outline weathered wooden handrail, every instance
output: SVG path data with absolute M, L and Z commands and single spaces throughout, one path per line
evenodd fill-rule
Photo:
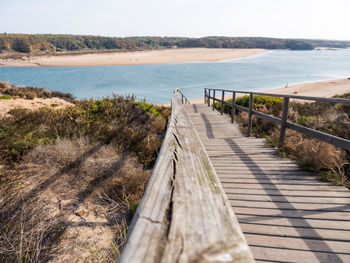
M 136 212 L 129 230 L 128 237 L 119 262 L 123 263 L 178 262 L 253 262 L 254 260 L 241 231 L 228 200 L 199 137 L 178 97 L 177 90 L 172 100 L 172 114 L 162 146 L 143 198 Z
M 187 98 L 181 91 L 182 90 L 176 89 L 175 92 L 175 94 L 178 94 L 178 96 L 181 96 L 181 100 L 182 104 L 190 104 L 190 102 Z
M 214 111 L 216 101 L 221 103 L 221 107 L 220 110 L 222 115 L 224 106 L 225 105 L 231 106 L 231 122 L 234 122 L 234 113 L 235 109 L 248 112 L 248 136 L 250 136 L 252 128 L 252 116 L 255 115 L 273 122 L 281 126 L 279 141 L 279 146 L 283 146 L 286 128 L 288 128 L 325 142 L 341 148 L 350 151 L 350 140 L 335 136 L 300 125 L 288 121 L 289 101 L 291 99 L 295 99 L 317 101 L 333 103 L 337 103 L 350 104 L 350 99 L 334 98 L 327 98 L 304 96 L 290 95 L 242 91 L 231 90 L 215 89 L 206 89 L 205 87 L 204 92 L 205 97 L 204 102 L 210 106 L 210 99 L 212 99 L 212 106 Z M 274 97 L 283 97 L 282 118 L 279 118 L 260 112 L 253 110 L 253 103 L 254 95 L 260 95 Z M 237 105 L 235 100 L 237 93 L 249 94 L 249 108 Z M 224 99 L 226 91 L 232 93 L 232 103 L 226 102 Z M 221 99 L 216 98 L 215 94 L 217 91 L 222 93 Z M 213 95 L 211 97 L 211 91 L 213 91 Z

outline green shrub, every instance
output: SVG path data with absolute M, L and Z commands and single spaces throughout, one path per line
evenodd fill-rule
M 320 119 L 316 116 L 307 116 L 301 115 L 296 119 L 296 123 L 300 125 L 307 126 L 309 126 L 310 123 L 316 123 L 320 122 Z
M 282 108 L 283 103 L 283 99 L 282 98 L 272 97 L 267 96 L 255 95 L 253 98 L 253 108 L 256 110 L 262 110 L 268 113 L 275 115 L 279 115 L 280 112 Z M 249 97 L 251 96 L 245 95 L 247 96 L 238 97 L 236 100 L 236 104 L 247 108 L 249 107 Z M 227 105 L 224 105 L 224 112 L 228 114 L 230 113 L 231 109 L 231 107 Z M 221 110 L 221 103 L 217 102 L 216 102 L 215 106 L 217 110 Z M 232 103 L 232 99 L 230 99 L 226 101 L 229 103 Z
M 35 98 L 34 95 L 29 93 L 30 94 L 26 94 L 26 99 L 34 100 L 33 99 Z
M 132 213 L 135 213 L 137 209 L 140 202 L 141 201 L 136 201 L 138 202 L 133 202 L 130 206 L 130 211 L 131 209 Z
M 266 106 L 273 107 L 277 106 L 278 107 L 282 106 L 283 100 L 282 98 L 266 96 L 258 95 L 254 95 L 253 100 L 253 105 L 262 104 Z M 249 105 L 249 97 L 251 97 L 247 95 L 245 96 L 239 97 L 236 99 L 236 103 L 241 106 L 248 107 Z
M 74 107 L 70 107 L 58 110 L 54 110 L 49 108 L 42 108 L 35 111 L 31 111 L 22 109 L 14 109 L 9 112 L 13 117 L 0 119 L 0 159 L 10 162 L 19 162 L 22 156 L 37 145 L 42 144 L 54 143 L 59 138 L 74 138 L 87 137 L 93 142 L 112 143 L 118 152 L 133 153 L 146 168 L 151 167 L 156 159 L 157 153 L 161 144 L 161 135 L 163 135 L 166 127 L 166 121 L 152 105 L 135 103 L 135 101 L 117 97 L 94 100 L 78 101 Z M 143 105 L 144 107 L 134 106 L 136 105 Z
M 157 110 L 153 104 L 147 104 L 143 102 L 139 102 L 133 101 L 133 104 L 141 107 L 144 111 L 144 112 L 149 113 L 150 113 L 156 117 L 161 117 L 161 115 Z
M 0 99 L 10 99 L 13 97 L 10 95 L 5 94 L 5 95 L 0 96 Z

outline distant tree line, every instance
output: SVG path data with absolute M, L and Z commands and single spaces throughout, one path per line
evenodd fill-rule
M 334 48 L 341 48 L 350 47 L 350 41 L 307 40 L 303 39 L 282 39 L 270 38 L 248 37 L 212 37 L 194 38 L 172 37 L 128 37 L 124 38 L 95 36 L 65 35 L 48 35 L 40 34 L 36 35 L 20 34 L 0 34 L 0 52 L 20 52 L 24 53 L 37 52 L 43 52 L 47 53 L 65 51 L 96 50 L 108 50 L 112 49 L 121 50 L 141 50 L 150 49 L 173 48 L 177 47 L 182 48 L 192 48 L 196 47 L 213 48 L 253 48 L 276 49 L 305 50 L 311 50 L 318 46 Z

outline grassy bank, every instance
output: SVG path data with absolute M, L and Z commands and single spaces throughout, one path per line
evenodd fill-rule
M 136 102 L 134 97 L 127 98 L 116 96 L 99 100 L 74 101 L 73 106 L 57 110 L 53 108 L 41 108 L 37 110 L 12 109 L 5 118 L 0 118 L 0 262 L 48 262 L 71 261 L 114 262 L 119 255 L 119 250 L 125 238 L 126 228 L 141 198 L 161 144 L 170 110 L 141 102 Z M 5 91 L 8 95 L 16 97 L 29 92 L 35 97 L 52 95 L 42 95 L 43 90 L 32 88 L 26 90 L 12 86 L 12 91 Z M 71 99 L 66 93 L 61 96 Z
M 284 145 L 277 150 L 281 156 L 294 159 L 303 169 L 318 173 L 321 179 L 330 181 L 350 187 L 350 153 L 346 151 L 296 132 L 292 130 L 287 129 Z M 307 103 L 300 103 L 293 101 L 290 104 L 288 121 L 327 133 L 347 139 L 350 139 L 350 105 L 325 103 L 321 102 Z M 258 137 L 264 137 L 271 146 L 277 147 L 278 143 L 280 129 L 278 125 L 262 118 L 257 117 L 253 115 L 253 122 L 252 135 Z M 283 100 L 279 98 L 260 96 L 255 95 L 253 106 L 255 110 L 281 118 Z M 244 133 L 247 133 L 248 119 L 248 114 L 244 112 L 240 112 L 235 118 Z M 249 96 L 244 96 L 237 99 L 236 103 L 247 108 L 249 104 Z M 225 113 L 229 113 L 231 108 L 226 105 L 224 107 Z M 350 93 L 335 97 L 350 98 Z M 221 104 L 216 102 L 216 108 L 220 110 Z M 233 101 L 229 100 L 230 104 Z

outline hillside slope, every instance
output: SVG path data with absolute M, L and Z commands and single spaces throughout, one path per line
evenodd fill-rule
M 217 36 L 198 38 L 170 37 L 128 37 L 124 38 L 114 37 L 71 35 L 48 35 L 8 34 L 0 34 L 0 52 L 3 53 L 13 52 L 42 54 L 53 53 L 68 51 L 84 51 L 88 50 L 92 51 L 111 50 L 142 50 L 179 47 L 184 48 L 200 47 L 207 48 L 251 48 L 276 49 L 309 50 L 316 47 L 345 48 L 350 47 L 350 42 L 340 41 L 318 40 L 292 39 L 263 38 L 257 37 L 221 37 Z
M 169 109 L 158 107 L 142 102 L 138 102 L 133 98 L 115 97 L 100 100 L 74 101 L 65 108 L 43 107 L 35 110 L 23 109 L 11 109 L 0 121 L 0 262 L 115 262 L 119 256 L 120 248 L 124 242 L 128 224 L 141 198 L 164 135 Z M 2 89 L 2 93 L 7 95 L 6 99 L 15 99 L 15 91 L 26 94 L 26 90 L 9 85 Z M 30 88 L 32 96 L 26 100 L 32 100 L 44 91 L 40 89 Z

